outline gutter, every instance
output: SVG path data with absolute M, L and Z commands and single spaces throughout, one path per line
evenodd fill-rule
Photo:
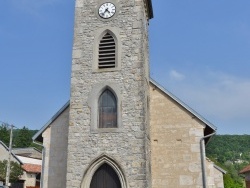
M 208 135 L 201 138 L 200 140 L 201 156 L 202 173 L 202 176 L 203 188 L 207 188 L 207 182 L 206 171 L 205 156 L 205 144 L 204 140 L 207 138 L 212 136 L 216 134 L 216 132 L 213 133 Z
M 42 168 L 40 182 L 40 188 L 43 188 L 43 183 L 44 171 L 44 167 L 45 159 L 46 149 L 44 145 L 43 147 L 43 145 L 39 143 L 34 140 L 33 139 L 33 143 L 42 147 L 43 148 L 42 151 Z

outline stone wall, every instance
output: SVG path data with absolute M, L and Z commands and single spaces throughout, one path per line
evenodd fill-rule
M 224 188 L 224 184 L 223 173 L 217 169 L 215 167 L 214 170 L 214 177 L 215 187 L 218 188 Z
M 210 188 L 224 188 L 224 185 L 223 172 L 218 169 L 214 163 L 214 162 L 207 158 L 206 161 L 206 171 L 207 183 L 207 187 Z
M 100 156 L 106 155 L 115 160 L 117 164 L 121 169 L 124 174 L 127 187 L 134 188 L 147 188 L 150 184 L 148 172 L 149 165 L 146 164 L 148 157 L 148 148 L 146 144 L 146 130 L 148 125 L 147 118 L 148 74 L 148 26 L 148 22 L 145 16 L 144 4 L 144 0 L 108 0 L 116 5 L 118 11 L 114 17 L 109 21 L 100 19 L 96 11 L 102 0 L 98 1 L 76 0 L 75 24 L 71 84 L 71 95 L 70 124 L 69 129 L 68 152 L 67 187 L 75 188 L 88 186 L 82 183 L 88 168 Z M 99 30 L 110 30 L 110 31 L 117 34 L 116 36 L 120 42 L 118 50 L 120 57 L 120 68 L 109 71 L 101 71 L 93 70 L 94 56 L 97 45 L 94 43 L 99 36 Z M 100 87 L 99 95 L 105 87 L 109 87 L 114 91 L 120 91 L 116 93 L 119 103 L 119 112 L 121 121 L 118 122 L 118 128 L 114 129 L 98 129 L 97 124 L 92 122 L 99 117 L 90 111 L 97 105 L 98 95 L 93 99 L 92 93 L 96 93 L 96 89 Z
M 24 185 L 24 187 L 35 187 L 36 185 L 36 174 L 34 173 L 30 173 L 24 172 L 24 173 L 20 179 L 21 179 L 25 180 Z
M 44 148 L 43 152 L 45 152 L 43 160 L 42 174 L 41 178 L 42 186 L 45 188 L 49 188 L 48 183 L 48 179 L 50 178 L 49 173 L 49 164 L 50 156 L 50 152 L 51 146 L 50 148 L 51 143 L 50 145 L 51 137 L 51 129 L 49 126 L 43 133 L 42 135 L 43 139 L 43 144 Z M 59 179 L 60 181 L 60 178 Z
M 215 167 L 215 165 L 212 161 L 207 158 L 206 163 L 206 168 L 207 184 L 208 188 L 224 188 L 224 186 L 223 173 Z
M 208 188 L 213 188 L 217 187 L 215 185 L 215 172 L 214 163 L 210 160 L 207 158 L 206 161 L 206 178 L 207 176 L 206 180 Z
M 201 165 L 200 144 L 200 140 L 203 136 L 204 125 L 199 121 L 163 92 L 153 85 L 150 86 L 150 108 L 151 118 L 150 122 L 151 132 L 151 145 L 152 151 L 151 155 L 152 161 L 152 188 L 176 188 L 180 187 L 193 188 L 202 188 L 202 174 Z
M 69 113 L 69 108 L 65 109 L 56 120 L 50 124 L 50 126 L 46 129 L 42 135 L 43 137 L 43 144 L 45 148 L 45 158 L 43 164 L 44 164 L 43 179 L 43 188 L 64 188 L 66 184 L 67 158 L 67 149 L 68 135 Z

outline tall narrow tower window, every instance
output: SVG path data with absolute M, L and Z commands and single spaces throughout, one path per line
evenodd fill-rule
M 99 128 L 116 128 L 117 126 L 117 101 L 115 95 L 108 89 L 106 89 L 101 95 L 99 99 Z
M 111 68 L 115 68 L 116 64 L 116 45 L 115 41 L 113 37 L 110 33 L 107 32 L 100 41 L 99 46 L 98 63 L 98 68 L 101 69 Z

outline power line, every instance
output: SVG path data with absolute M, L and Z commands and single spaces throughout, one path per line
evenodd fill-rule
M 13 128 L 15 128 L 19 129 L 19 128 L 15 126 L 12 124 L 12 125 L 4 121 L 1 121 L 0 119 L 0 123 L 2 123 L 2 125 L 5 125 L 9 127 L 13 126 Z M 0 124 L 0 126 L 1 126 L 1 125 Z
M 11 125 L 6 122 L 0 120 L 0 123 L 10 126 Z

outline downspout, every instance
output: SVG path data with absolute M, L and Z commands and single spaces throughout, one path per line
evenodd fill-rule
M 45 146 L 44 146 L 41 144 L 33 140 L 33 143 L 42 147 L 43 148 L 42 151 L 42 168 L 40 180 L 40 188 L 43 188 L 43 182 L 44 172 L 44 168 L 45 158 L 46 150 Z
M 205 155 L 205 144 L 204 140 L 207 138 L 212 136 L 216 134 L 216 132 L 213 133 L 208 135 L 201 138 L 200 140 L 201 156 L 202 173 L 203 188 L 207 188 L 207 185 L 206 172 Z

